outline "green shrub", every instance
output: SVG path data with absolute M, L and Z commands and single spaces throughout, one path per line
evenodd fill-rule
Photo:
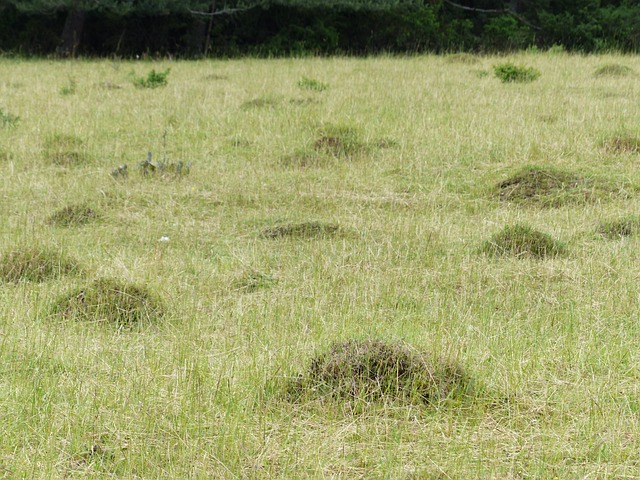
M 495 65 L 494 70 L 495 76 L 500 79 L 504 83 L 516 82 L 519 83 L 526 83 L 531 82 L 540 77 L 540 71 L 532 67 L 519 66 L 512 63 L 505 63 L 503 64 Z
M 136 87 L 141 88 L 152 88 L 150 89 L 166 86 L 168 82 L 167 78 L 170 72 L 169 68 L 162 72 L 157 72 L 153 69 L 148 73 L 147 77 L 133 77 L 133 83 Z

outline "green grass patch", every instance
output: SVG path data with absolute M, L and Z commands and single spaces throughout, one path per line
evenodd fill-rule
M 20 117 L 9 112 L 3 109 L 0 109 L 0 126 L 5 127 L 9 127 L 17 125 L 20 119 Z
M 317 80 L 306 77 L 302 77 L 298 82 L 298 87 L 304 90 L 323 91 L 327 90 L 330 86 L 326 83 L 324 83 Z
M 559 256 L 567 253 L 567 248 L 563 243 L 556 240 L 548 234 L 534 229 L 527 225 L 521 224 L 517 224 L 512 226 L 507 226 L 501 231 L 496 233 L 481 246 L 481 252 L 492 256 L 511 256 L 523 258 L 531 257 L 540 259 L 542 258 Z
M 130 326 L 159 319 L 163 314 L 163 308 L 160 301 L 145 288 L 110 278 L 100 278 L 88 285 L 72 291 L 60 297 L 53 307 L 53 313 L 62 317 L 92 322 L 113 324 L 119 326 Z
M 532 67 L 528 67 L 511 63 L 502 63 L 494 66 L 494 75 L 504 83 L 529 83 L 539 78 L 541 74 L 540 71 Z
M 140 77 L 133 75 L 132 80 L 134 86 L 138 88 L 153 89 L 166 86 L 168 83 L 168 76 L 170 72 L 170 68 L 166 69 L 167 70 L 157 72 L 154 68 L 148 73 L 146 77 Z

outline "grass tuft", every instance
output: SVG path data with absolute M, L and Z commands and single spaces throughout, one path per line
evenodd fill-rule
M 479 58 L 475 55 L 469 53 L 461 52 L 459 53 L 455 53 L 446 55 L 445 58 L 448 63 L 457 64 L 471 65 L 479 63 Z
M 235 280 L 233 281 L 232 285 L 233 289 L 241 291 L 245 293 L 252 293 L 259 290 L 271 288 L 277 284 L 278 280 L 272 276 L 255 270 L 248 271 Z
M 299 238 L 303 239 L 318 238 L 325 238 L 337 236 L 343 231 L 337 224 L 314 222 L 305 222 L 303 223 L 286 224 L 270 227 L 262 231 L 262 237 L 273 239 L 284 238 Z
M 54 314 L 69 318 L 114 324 L 121 326 L 129 326 L 153 319 L 160 318 L 163 314 L 163 310 L 159 301 L 149 292 L 144 288 L 124 283 L 111 278 L 101 278 L 88 285 L 65 295 L 58 299 L 53 308 Z
M 0 281 L 15 283 L 22 281 L 35 282 L 42 282 L 50 279 L 54 279 L 64 275 L 81 273 L 82 269 L 76 260 L 63 254 L 58 250 L 42 247 L 24 247 L 5 252 L 0 261 Z
M 79 138 L 72 135 L 57 133 L 45 139 L 43 146 L 43 154 L 44 158 L 47 162 L 62 166 L 76 166 L 88 163 L 89 158 L 83 150 L 83 141 Z
M 81 226 L 96 220 L 98 217 L 98 213 L 90 207 L 84 204 L 73 204 L 58 210 L 48 217 L 47 222 L 50 225 L 66 227 L 71 226 Z
M 20 119 L 20 117 L 4 110 L 0 108 L 0 126 L 5 126 L 9 127 L 17 125 Z
M 632 216 L 601 222 L 597 228 L 597 232 L 604 237 L 611 239 L 619 239 L 623 237 L 627 237 L 637 235 L 640 231 L 640 218 L 636 216 Z
M 589 203 L 597 200 L 607 195 L 614 193 L 614 188 L 604 183 L 597 183 L 591 179 L 557 169 L 548 167 L 526 166 L 505 180 L 498 183 L 495 189 L 500 200 L 516 203 L 549 207 L 557 207 L 567 204 Z
M 259 97 L 246 101 L 239 107 L 243 110 L 259 109 L 268 108 L 275 108 L 280 104 L 280 100 L 276 99 L 275 97 L 269 96 L 262 96 L 264 97 Z
M 493 256 L 504 256 L 527 257 L 541 258 L 558 256 L 565 254 L 567 250 L 564 244 L 554 239 L 548 234 L 533 229 L 527 225 L 519 224 L 511 226 L 507 226 L 501 231 L 493 235 L 490 240 L 486 241 L 481 248 L 481 252 Z
M 303 149 L 299 149 L 290 154 L 281 157 L 279 162 L 282 167 L 291 168 L 316 168 L 328 166 L 331 162 L 331 157 L 322 154 L 316 150 Z
M 414 352 L 405 345 L 398 343 L 389 343 L 378 340 L 348 340 L 333 344 L 329 349 L 313 358 L 306 372 L 293 379 L 287 386 L 288 397 L 295 401 L 318 397 L 322 398 L 327 397 L 343 400 L 390 401 L 407 401 L 413 403 L 435 403 L 443 400 L 464 397 L 473 391 L 471 379 L 461 367 L 452 362 L 436 361 L 427 361 L 428 355 Z
M 326 83 L 321 82 L 317 80 L 306 77 L 302 77 L 298 82 L 298 87 L 305 90 L 324 91 L 328 89 L 329 85 Z
M 594 76 L 599 77 L 607 77 L 605 76 L 614 77 L 630 76 L 633 72 L 633 69 L 625 65 L 619 64 L 605 64 L 598 67 L 594 72 Z
M 338 157 L 351 157 L 360 153 L 366 150 L 366 145 L 360 139 L 359 132 L 353 127 L 338 125 L 329 125 L 321 128 L 317 137 L 313 145 L 315 150 L 329 154 Z
M 494 65 L 494 75 L 504 83 L 528 83 L 533 81 L 540 77 L 540 71 L 532 67 L 519 66 L 512 63 L 506 63 L 502 64 Z

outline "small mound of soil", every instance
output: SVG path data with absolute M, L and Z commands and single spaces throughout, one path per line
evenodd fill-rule
M 54 314 L 61 315 L 66 318 L 72 318 L 98 322 L 112 323 L 121 326 L 128 326 L 161 317 L 163 313 L 160 303 L 153 295 L 144 288 L 128 284 L 109 278 L 101 278 L 86 286 L 61 297 L 54 306 Z
M 341 126 L 326 126 L 320 129 L 319 134 L 314 143 L 313 148 L 318 151 L 323 152 L 338 157 L 350 157 L 362 153 L 366 150 L 366 145 L 360 140 L 358 132 L 354 128 Z
M 0 281 L 16 283 L 20 281 L 39 282 L 57 278 L 63 275 L 81 273 L 82 269 L 79 264 L 75 259 L 68 257 L 57 250 L 49 248 L 33 247 L 25 247 L 9 251 L 4 254 L 0 260 Z
M 265 108 L 274 108 L 278 106 L 281 102 L 280 100 L 274 97 L 260 97 L 256 98 L 246 101 L 242 104 L 240 108 L 244 110 L 258 109 Z
M 328 397 L 351 400 L 361 399 L 368 400 L 399 400 L 431 403 L 468 394 L 472 391 L 472 381 L 461 367 L 449 362 L 429 362 L 426 355 L 415 353 L 404 344 L 392 344 L 377 340 L 349 340 L 333 344 L 328 351 L 313 358 L 306 372 L 295 379 L 288 386 L 288 393 L 293 400 L 314 397 Z
M 83 204 L 79 204 L 75 205 L 70 205 L 54 212 L 47 220 L 48 225 L 61 226 L 65 227 L 70 226 L 81 226 L 91 222 L 98 218 L 97 212 L 93 209 Z
M 342 230 L 337 224 L 329 224 L 318 222 L 303 222 L 305 223 L 287 224 L 266 228 L 262 233 L 263 237 L 272 239 L 283 238 L 301 238 L 303 239 L 332 237 L 338 235 Z
M 565 204 L 576 203 L 584 203 L 596 200 L 604 193 L 612 193 L 612 189 L 608 188 L 604 185 L 598 185 L 592 180 L 572 173 L 550 168 L 537 167 L 529 166 L 519 171 L 507 179 L 497 184 L 496 189 L 501 201 L 552 207 L 557 207 Z
M 314 150 L 299 150 L 283 157 L 280 160 L 280 166 L 287 168 L 319 168 L 327 166 L 333 162 L 332 158 Z
M 601 235 L 610 239 L 619 239 L 623 237 L 627 237 L 637 235 L 640 231 L 640 218 L 636 217 L 629 217 L 603 222 L 599 225 L 597 231 Z
M 89 158 L 84 150 L 83 141 L 79 138 L 72 135 L 60 134 L 56 134 L 49 137 L 44 141 L 43 148 L 43 155 L 45 160 L 56 165 L 65 166 L 76 166 L 85 164 L 89 162 Z
M 599 77 L 607 76 L 618 77 L 631 75 L 633 73 L 633 69 L 625 65 L 617 64 L 606 64 L 597 68 L 594 72 L 594 76 Z
M 513 226 L 507 226 L 501 231 L 493 235 L 490 240 L 486 241 L 481 248 L 481 252 L 493 256 L 504 256 L 527 257 L 541 258 L 558 256 L 566 253 L 566 246 L 545 233 L 537 231 L 526 225 L 517 224 Z
M 640 138 L 626 134 L 612 136 L 601 143 L 602 147 L 609 152 L 617 154 L 636 154 L 640 153 Z

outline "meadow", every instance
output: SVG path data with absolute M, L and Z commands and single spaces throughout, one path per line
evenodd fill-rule
M 556 52 L 526 52 L 505 57 L 459 55 L 400 57 L 180 61 L 0 60 L 0 478 L 257 478 L 383 478 L 406 479 L 637 478 L 640 474 L 640 241 L 640 81 L 640 58 L 620 55 L 585 56 Z M 528 82 L 500 82 L 493 68 L 507 61 L 537 69 L 541 76 Z

